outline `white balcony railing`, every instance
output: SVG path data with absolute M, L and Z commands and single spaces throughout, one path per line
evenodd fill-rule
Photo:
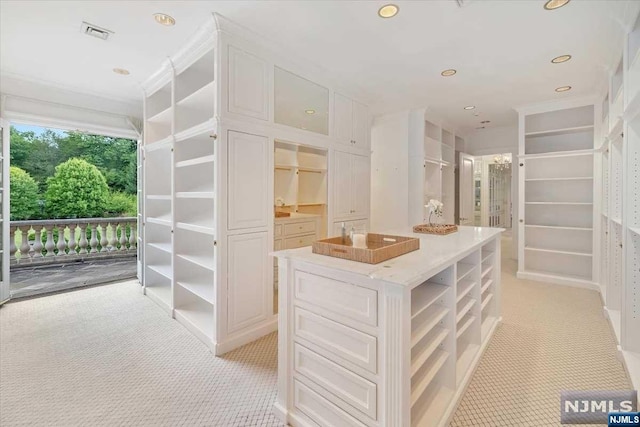
M 135 216 L 127 218 L 102 218 L 20 221 L 10 221 L 10 259 L 12 267 L 72 262 L 76 260 L 91 258 L 111 258 L 134 255 L 137 251 L 137 224 Z

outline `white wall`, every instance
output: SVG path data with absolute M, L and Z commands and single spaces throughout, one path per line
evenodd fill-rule
M 512 194 L 513 218 L 513 243 L 511 257 L 517 259 L 518 226 L 519 222 L 518 207 L 518 184 L 519 164 L 517 156 L 518 154 L 518 128 L 517 123 L 512 126 L 499 127 L 475 130 L 476 131 L 468 135 L 465 141 L 467 153 L 476 156 L 488 155 L 502 153 L 511 153 L 513 157 L 512 178 L 511 188 Z
M 141 103 L 133 104 L 111 99 L 101 98 L 94 95 L 80 93 L 34 81 L 30 81 L 2 75 L 0 79 L 0 95 L 2 99 L 0 114 L 12 122 L 72 130 L 77 129 L 94 133 L 122 137 L 137 138 L 137 132 L 132 128 L 132 123 L 140 123 L 142 108 L 142 90 L 140 94 Z
M 389 230 L 406 227 L 408 219 L 408 164 L 409 110 L 398 113 L 377 117 L 373 123 L 371 133 L 371 214 L 370 221 L 371 229 L 375 231 Z

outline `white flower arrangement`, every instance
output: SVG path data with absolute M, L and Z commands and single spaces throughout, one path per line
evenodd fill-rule
M 444 207 L 443 203 L 439 201 L 434 199 L 430 199 L 427 205 L 425 205 L 425 208 L 427 208 L 429 212 L 429 225 L 432 225 L 431 218 L 431 217 L 434 213 L 437 217 L 442 217 L 443 213 L 443 209 Z

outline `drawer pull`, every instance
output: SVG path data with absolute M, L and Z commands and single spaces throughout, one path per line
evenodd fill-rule
M 342 249 L 332 248 L 331 250 L 335 252 L 342 253 L 346 254 L 347 252 L 346 250 Z
M 393 238 L 383 238 L 383 241 L 388 242 L 396 242 L 397 240 Z

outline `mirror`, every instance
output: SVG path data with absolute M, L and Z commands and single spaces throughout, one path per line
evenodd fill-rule
M 276 123 L 326 135 L 328 135 L 329 119 L 328 111 L 329 97 L 328 89 L 301 77 L 275 66 L 275 98 L 274 119 Z

